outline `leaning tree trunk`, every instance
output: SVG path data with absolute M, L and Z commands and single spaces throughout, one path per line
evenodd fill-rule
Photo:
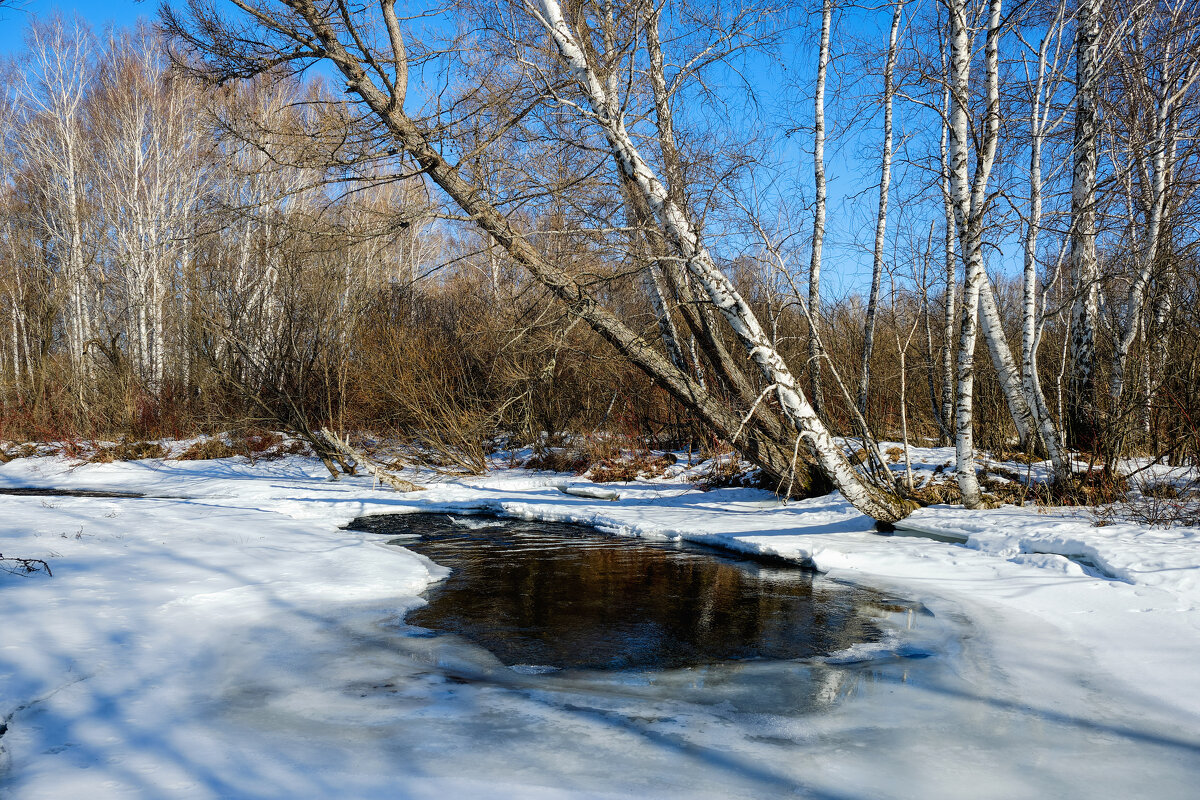
M 551 36 L 568 72 L 582 91 L 591 116 L 601 128 L 624 179 L 630 181 L 642 195 L 676 257 L 681 258 L 694 281 L 727 322 L 764 378 L 787 425 L 795 448 L 785 456 L 794 465 L 802 448 L 857 509 L 879 520 L 893 522 L 907 515 L 916 506 L 899 495 L 896 485 L 877 485 L 856 471 L 812 409 L 780 355 L 765 334 L 748 305 L 712 259 L 684 211 L 670 199 L 667 190 L 635 148 L 614 102 L 615 75 L 608 76 L 613 83 L 606 87 L 591 68 L 557 2 L 544 0 L 537 16 Z M 290 7 L 306 21 L 321 49 L 319 54 L 333 63 L 347 80 L 347 90 L 358 95 L 397 143 L 446 194 L 512 258 L 625 357 L 653 379 L 715 431 L 732 439 L 743 427 L 743 418 L 595 300 L 572 275 L 544 256 L 517 231 L 503 213 L 485 199 L 481 191 L 444 158 L 423 130 L 402 111 L 408 76 L 405 50 L 395 9 L 385 1 L 380 8 L 390 41 L 393 78 L 376 69 L 369 75 L 362 59 L 347 49 L 327 15 L 310 0 L 295 0 Z M 753 434 L 738 444 L 749 458 L 777 469 L 780 461 L 775 442 Z
M 854 506 L 879 520 L 894 521 L 911 512 L 912 504 L 901 498 L 894 485 L 882 486 L 869 480 L 855 470 L 814 411 L 782 357 L 761 326 L 751 308 L 713 260 L 687 213 L 671 200 L 664 185 L 638 151 L 625 127 L 616 96 L 617 75 L 611 72 L 603 82 L 592 68 L 556 0 L 542 0 L 540 20 L 551 36 L 568 72 L 575 80 L 603 132 L 620 171 L 640 188 L 668 241 L 735 334 L 761 372 L 782 411 L 814 459 Z

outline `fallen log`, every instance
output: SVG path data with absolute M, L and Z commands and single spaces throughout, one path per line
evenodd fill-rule
M 574 486 L 561 485 L 557 487 L 560 492 L 569 495 L 583 498 L 616 501 L 620 499 L 620 494 L 615 490 L 592 487 Z
M 376 461 L 350 445 L 347 439 L 342 438 L 327 428 L 322 428 L 320 432 L 332 449 L 344 456 L 351 459 L 372 476 L 377 482 L 387 484 L 397 491 L 406 492 L 422 491 L 426 488 L 415 484 L 396 475 L 382 466 Z

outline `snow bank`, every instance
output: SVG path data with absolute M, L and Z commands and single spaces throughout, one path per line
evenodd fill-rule
M 143 462 L 74 466 L 60 458 L 34 458 L 0 466 L 0 485 L 143 491 L 147 499 L 0 496 L 0 553 L 47 559 L 55 577 L 0 574 L 0 712 L 8 728 L 0 738 L 0 795 L 17 798 L 464 797 L 757 796 L 781 790 L 823 797 L 1088 796 L 1072 781 L 1099 777 L 1112 794 L 1185 797 L 1200 777 L 1200 530 L 1148 530 L 1014 508 L 982 512 L 932 507 L 913 516 L 909 527 L 965 540 L 961 545 L 912 536 L 882 536 L 838 496 L 785 505 L 764 491 L 725 489 L 702 493 L 674 480 L 618 484 L 618 502 L 563 494 L 564 476 L 500 470 L 483 478 L 434 482 L 429 491 L 406 495 L 371 488 L 369 480 L 326 481 L 322 467 L 300 457 L 277 461 Z M 886 588 L 920 602 L 967 633 L 940 656 L 947 673 L 892 708 L 889 671 L 866 672 L 868 684 L 830 683 L 836 713 L 818 719 L 758 715 L 752 728 L 734 730 L 719 710 L 655 714 L 593 710 L 554 700 L 535 684 L 462 684 L 434 667 L 464 656 L 443 643 L 400 664 L 396 644 L 402 616 L 443 570 L 420 556 L 338 527 L 363 514 L 465 509 L 595 525 L 620 534 L 684 539 L 807 562 L 834 576 Z M 1006 730 L 967 741 L 961 731 L 981 714 Z M 1021 751 L 1022 741 L 1071 742 L 1041 755 Z

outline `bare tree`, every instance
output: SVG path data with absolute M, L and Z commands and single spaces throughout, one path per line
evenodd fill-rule
M 1120 40 L 1120 56 L 1114 59 L 1120 91 L 1109 115 L 1130 165 L 1126 195 L 1128 241 L 1133 255 L 1125 299 L 1119 308 L 1108 398 L 1114 409 L 1119 408 L 1127 379 L 1128 365 L 1134 341 L 1142 330 L 1146 291 L 1159 260 L 1165 232 L 1169 229 L 1181 124 L 1181 111 L 1200 78 L 1200 23 L 1189 3 L 1178 2 L 1156 4 L 1152 13 L 1137 14 Z
M 1077 0 L 1075 50 L 1075 76 L 1076 96 L 1074 104 L 1070 245 L 1070 271 L 1075 298 L 1071 313 L 1070 365 L 1068 399 L 1065 424 L 1069 443 L 1081 450 L 1093 450 L 1099 447 L 1100 424 L 1096 393 L 1096 328 L 1099 311 L 1098 294 L 1099 275 L 1096 247 L 1098 101 L 1100 58 L 1099 47 L 1101 8 L 1100 0 Z
M 95 44 L 90 34 L 80 25 L 59 17 L 31 26 L 28 41 L 31 65 L 24 73 L 20 93 L 21 101 L 37 119 L 20 139 L 25 161 L 40 170 L 38 185 L 45 201 L 39 222 L 56 244 L 64 298 L 68 351 L 75 372 L 78 396 L 82 402 L 90 373 L 87 351 L 96 327 L 92 277 L 88 271 L 88 258 L 85 248 L 89 235 L 84 207 L 91 149 L 85 144 L 84 107 Z
M 883 110 L 883 145 L 880 164 L 880 175 L 878 209 L 876 218 L 871 285 L 866 313 L 862 362 L 856 403 L 861 414 L 866 416 L 871 368 L 871 358 L 874 346 L 876 316 L 880 298 L 881 283 L 884 267 L 884 253 L 893 151 L 893 118 L 894 76 L 898 51 L 898 37 L 904 9 L 904 0 L 895 0 L 884 70 L 884 83 L 882 96 Z
M 982 240 L 988 181 L 995 161 L 1000 129 L 999 72 L 999 46 L 1002 0 L 989 0 L 985 20 L 985 107 L 982 131 L 977 132 L 979 145 L 977 150 L 972 135 L 970 76 L 973 57 L 971 21 L 965 0 L 948 0 L 950 43 L 949 75 L 951 91 L 949 164 L 951 192 L 965 275 L 956 375 L 958 396 L 955 421 L 956 439 L 956 476 L 965 506 L 978 507 L 983 503 L 975 467 L 973 399 L 975 374 L 974 351 L 978 332 L 980 295 L 987 278 L 983 263 Z M 974 173 L 969 167 L 970 154 L 975 156 Z
M 809 326 L 819 326 L 821 317 L 821 293 L 820 288 L 823 246 L 825 233 L 827 192 L 825 169 L 825 94 L 830 48 L 833 0 L 822 0 L 821 28 L 814 98 L 814 148 L 813 153 L 815 200 L 807 301 L 812 320 Z M 819 344 L 819 330 L 810 329 L 808 339 L 808 354 L 810 374 L 810 386 L 814 407 L 819 414 L 825 414 L 821 373 L 822 369 L 822 354 Z
M 1043 152 L 1047 138 L 1063 120 L 1064 114 L 1056 112 L 1052 99 L 1062 81 L 1060 63 L 1066 19 L 1066 3 L 1060 2 L 1037 47 L 1029 105 L 1029 202 L 1023 252 L 1021 349 L 1021 381 L 1027 403 L 1039 419 L 1039 429 L 1043 442 L 1057 457 L 1055 465 L 1062 477 L 1070 467 L 1065 462 L 1065 447 L 1060 430 L 1051 422 L 1037 367 L 1037 355 L 1045 320 L 1041 311 L 1046 304 L 1038 299 L 1038 243 L 1043 221 L 1043 203 L 1044 187 Z M 1061 265 L 1061 256 L 1056 268 Z

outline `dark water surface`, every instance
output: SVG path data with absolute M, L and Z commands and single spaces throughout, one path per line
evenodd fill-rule
M 49 496 L 95 498 L 141 498 L 145 497 L 143 493 L 105 490 L 68 489 L 45 487 L 0 487 L 0 495 L 27 496 Z
M 453 569 L 452 575 L 427 591 L 428 605 L 410 612 L 404 622 L 430 631 L 455 633 L 487 649 L 505 664 L 590 669 L 665 669 L 733 661 L 802 659 L 825 655 L 882 638 L 881 616 L 908 608 L 877 592 L 836 582 L 796 567 L 765 564 L 696 545 L 614 537 L 581 525 L 446 514 L 412 514 L 364 517 L 351 524 L 352 529 L 400 536 L 392 541 Z

